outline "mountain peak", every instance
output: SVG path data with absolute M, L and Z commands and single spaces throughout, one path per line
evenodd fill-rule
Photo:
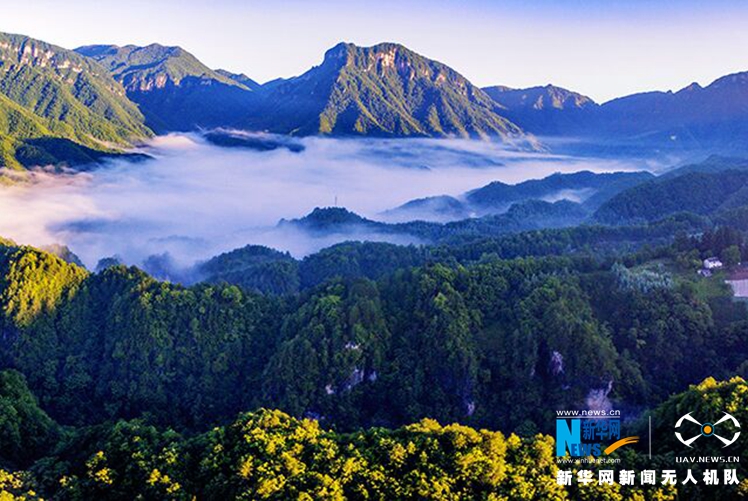
M 342 41 L 327 50 L 327 53 L 335 53 L 346 52 L 352 50 L 366 50 L 378 52 L 381 51 L 386 51 L 394 49 L 400 49 L 409 51 L 411 50 L 399 43 L 395 42 L 381 42 L 368 46 L 361 46 L 351 42 Z
M 725 76 L 719 78 L 710 84 L 707 88 L 713 89 L 726 87 L 737 86 L 748 86 L 748 71 L 725 75 Z
M 320 231 L 343 226 L 363 226 L 376 223 L 342 207 L 315 207 L 313 211 L 302 218 L 289 220 L 282 219 L 279 223 L 279 226 L 291 225 L 308 230 L 315 231 Z
M 114 45 L 98 45 L 78 48 L 77 52 L 95 60 L 106 68 L 114 78 L 120 82 L 127 92 L 128 97 L 140 105 L 150 127 L 159 132 L 192 130 L 198 127 L 210 128 L 231 126 L 248 112 L 254 98 L 249 86 L 258 85 L 247 77 L 214 71 L 183 48 L 152 43 L 146 46 L 127 45 L 122 47 Z
M 520 89 L 516 89 L 500 85 L 484 88 L 485 93 L 502 109 L 502 114 L 510 120 L 531 133 L 546 135 L 558 135 L 580 122 L 584 121 L 583 115 L 599 106 L 589 97 L 552 84 L 547 85 Z
M 696 92 L 703 90 L 703 88 L 700 84 L 696 82 L 692 82 L 692 83 L 678 91 L 677 94 L 685 93 Z
M 509 140 L 526 139 L 521 129 L 500 114 L 500 108 L 487 95 L 452 68 L 418 54 L 398 43 L 386 42 L 367 47 L 341 42 L 327 51 L 322 64 L 297 77 L 263 86 L 266 103 L 249 126 L 281 133 L 354 135 L 496 137 Z
M 341 42 L 325 52 L 324 63 L 334 63 L 340 66 L 364 66 L 369 70 L 373 69 L 375 66 L 379 69 L 395 66 L 395 58 L 409 59 L 414 58 L 424 58 L 402 45 L 397 43 L 389 42 L 383 42 L 368 47 L 360 46 L 347 42 Z
M 168 84 L 179 85 L 185 77 L 195 77 L 212 79 L 227 85 L 241 85 L 232 79 L 221 75 L 206 66 L 193 55 L 179 46 L 166 46 L 156 43 L 145 46 L 128 45 L 124 46 L 110 45 L 95 45 L 80 47 L 74 50 L 78 53 L 94 59 L 109 69 L 113 76 L 122 82 L 125 87 L 129 90 L 136 88 L 147 90 L 154 88 L 162 88 Z
M 579 93 L 551 84 L 521 89 L 515 89 L 500 85 L 489 87 L 483 89 L 494 101 L 508 109 L 515 110 L 522 108 L 532 108 L 537 110 L 548 109 L 561 109 L 594 107 L 598 105 L 590 98 Z

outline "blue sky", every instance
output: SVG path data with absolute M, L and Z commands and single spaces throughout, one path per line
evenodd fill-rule
M 554 83 L 586 94 L 599 101 L 640 91 L 678 89 L 694 81 L 704 85 L 725 74 L 748 69 L 748 2 L 719 0 L 709 2 L 636 0 L 622 1 L 567 0 L 487 1 L 358 0 L 318 2 L 311 1 L 169 0 L 66 0 L 3 0 L 0 10 L 0 31 L 22 33 L 70 48 L 91 43 L 144 44 L 153 42 L 183 46 L 211 67 L 243 72 L 259 81 L 296 75 L 319 63 L 325 50 L 343 40 L 367 46 L 382 41 L 400 42 L 422 54 L 450 65 L 480 86 L 498 84 L 521 87 Z

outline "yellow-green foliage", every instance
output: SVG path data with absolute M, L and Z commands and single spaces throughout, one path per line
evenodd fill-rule
M 4 316 L 17 325 L 23 327 L 29 326 L 40 314 L 54 311 L 59 302 L 75 292 L 76 288 L 88 274 L 85 270 L 77 266 L 68 264 L 56 256 L 29 248 L 18 248 L 14 250 L 7 249 L 5 257 L 0 253 L 0 265 L 5 265 L 0 280 L 0 307 Z
M 31 486 L 30 475 L 24 472 L 10 472 L 0 468 L 0 501 L 23 501 L 42 500 Z
M 80 430 L 59 452 L 60 456 L 45 460 L 36 471 L 51 488 L 49 494 L 62 499 L 285 500 L 326 501 L 361 500 L 507 501 L 513 500 L 674 500 L 675 490 L 668 488 L 653 487 L 645 492 L 637 487 L 604 486 L 562 487 L 556 483 L 556 468 L 553 438 L 541 435 L 526 438 L 454 424 L 443 426 L 430 418 L 395 430 L 376 428 L 351 434 L 341 434 L 326 430 L 315 420 L 293 418 L 278 410 L 262 410 L 241 415 L 233 423 L 188 440 L 171 431 L 161 432 L 139 421 L 121 422 L 113 426 Z

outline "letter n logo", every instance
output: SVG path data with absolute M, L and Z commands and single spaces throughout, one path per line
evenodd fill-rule
M 571 455 L 571 449 L 570 444 L 581 444 L 581 420 L 577 419 L 570 420 L 560 419 L 556 419 L 556 456 L 566 456 L 567 447 Z

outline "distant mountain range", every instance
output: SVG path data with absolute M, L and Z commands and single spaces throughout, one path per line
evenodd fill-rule
M 403 206 L 422 205 L 434 210 L 457 203 L 453 209 L 465 210 L 466 198 L 477 195 L 482 205 L 497 211 L 478 216 L 470 213 L 451 221 L 404 219 L 400 222 L 385 222 L 361 216 L 343 207 L 316 208 L 304 217 L 278 222 L 278 228 L 288 237 L 288 231 L 298 232 L 325 245 L 333 241 L 344 242 L 298 261 L 288 254 L 257 245 L 248 245 L 187 268 L 182 267 L 167 254 L 151 256 L 141 264 L 147 272 L 162 279 L 185 283 L 200 281 L 236 284 L 246 288 L 275 294 L 290 293 L 315 285 L 333 276 L 371 270 L 375 279 L 397 268 L 440 259 L 442 249 L 478 245 L 468 253 L 474 260 L 496 250 L 489 242 L 494 238 L 512 235 L 501 248 L 501 255 L 515 257 L 523 255 L 529 241 L 536 252 L 571 252 L 585 249 L 591 241 L 605 249 L 636 248 L 644 241 L 670 242 L 674 234 L 694 234 L 711 227 L 722 225 L 748 231 L 748 159 L 713 156 L 702 162 L 684 165 L 661 175 L 619 172 L 598 174 L 587 172 L 554 175 L 513 185 L 492 183 L 456 198 L 443 196 L 413 201 Z M 49 249 L 70 263 L 78 259 L 65 247 Z M 361 254 L 356 252 L 342 261 L 336 250 L 341 248 L 370 250 Z M 115 259 L 108 258 L 101 261 L 97 271 L 120 263 Z M 587 199 L 575 201 L 564 197 L 583 191 Z M 535 231 L 576 227 L 570 232 Z M 583 235 L 585 243 L 575 240 Z
M 503 114 L 526 131 L 544 137 L 570 138 L 576 142 L 599 143 L 602 148 L 612 148 L 614 155 L 633 149 L 640 152 L 712 150 L 745 152 L 748 135 L 748 71 L 722 77 L 705 87 L 694 83 L 676 92 L 646 92 L 623 97 L 599 104 L 580 94 L 551 85 L 526 89 L 511 89 L 499 86 L 483 89 L 504 108 Z
M 181 131 L 222 126 L 295 135 L 331 134 L 336 135 L 405 136 L 424 136 L 499 137 L 505 140 L 525 139 L 521 129 L 499 114 L 499 106 L 485 93 L 449 67 L 421 56 L 398 44 L 381 44 L 366 49 L 350 44 L 340 44 L 326 52 L 323 63 L 298 77 L 285 80 L 279 79 L 261 86 L 245 75 L 238 75 L 222 70 L 214 71 L 202 64 L 191 54 L 178 47 L 165 47 L 156 44 L 145 47 L 101 45 L 82 47 L 75 51 L 102 63 L 126 89 L 129 97 L 139 105 L 151 127 L 160 132 L 175 130 Z
M 444 195 L 413 200 L 382 214 L 386 219 L 397 221 L 408 221 L 420 219 L 437 222 L 455 221 L 463 218 L 499 214 L 509 211 L 512 206 L 520 202 L 535 200 L 550 202 L 569 200 L 578 203 L 583 210 L 593 211 L 606 201 L 622 191 L 655 178 L 653 174 L 644 171 L 630 172 L 596 173 L 587 170 L 574 173 L 566 174 L 557 173 L 541 179 L 528 180 L 514 185 L 496 181 L 466 193 L 457 198 Z
M 281 226 L 291 227 L 312 236 L 347 235 L 353 240 L 378 236 L 382 241 L 393 235 L 423 243 L 449 243 L 458 240 L 489 237 L 529 230 L 568 227 L 582 224 L 620 226 L 644 225 L 672 218 L 695 222 L 701 219 L 748 230 L 748 159 L 713 156 L 702 162 L 685 165 L 659 176 L 643 172 L 628 173 L 622 172 L 598 174 L 587 172 L 554 175 L 513 185 L 493 183 L 467 193 L 458 198 L 444 196 L 415 200 L 384 214 L 391 222 L 376 221 L 362 217 L 343 208 L 318 208 L 303 218 L 280 222 Z M 452 219 L 441 218 L 446 211 Z M 394 215 L 401 215 L 398 223 Z
M 14 167 L 58 163 L 79 164 L 97 160 L 157 133 L 224 128 L 295 135 L 495 138 L 520 147 L 617 155 L 634 154 L 648 155 L 678 151 L 745 152 L 748 133 L 748 72 L 722 77 L 706 87 L 693 84 L 677 92 L 652 92 L 623 97 L 600 105 L 584 95 L 552 85 L 522 89 L 494 86 L 481 89 L 451 68 L 391 42 L 363 48 L 344 42 L 327 51 L 321 64 L 295 78 L 274 80 L 262 85 L 243 74 L 211 69 L 181 47 L 92 45 L 71 51 L 20 35 L 0 34 L 0 157 L 3 165 Z
M 577 225 L 589 220 L 596 210 L 618 195 L 656 179 L 654 175 L 644 172 L 595 173 L 585 171 L 571 174 L 554 174 L 542 179 L 527 181 L 513 185 L 495 182 L 463 194 L 459 198 L 443 196 L 414 200 L 381 215 L 387 222 L 369 219 L 339 207 L 318 208 L 303 218 L 280 222 L 280 226 L 305 232 L 308 236 L 320 238 L 332 235 L 348 235 L 353 239 L 362 238 L 371 239 L 374 234 L 385 241 L 387 236 L 409 237 L 411 242 L 445 243 L 455 238 L 475 238 L 543 228 L 558 228 Z
M 344 208 L 334 207 L 316 208 L 305 217 L 288 221 L 281 221 L 280 226 L 285 229 L 295 229 L 315 238 L 324 238 L 333 235 L 344 236 L 346 240 L 392 241 L 395 236 L 400 243 L 447 243 L 455 239 L 476 238 L 500 235 L 528 230 L 569 227 L 580 224 L 589 217 L 589 212 L 579 204 L 566 200 L 551 202 L 533 199 L 515 203 L 504 213 L 474 218 L 467 218 L 445 223 L 429 222 L 417 220 L 399 223 L 386 223 L 362 217 Z
M 664 139 L 695 147 L 707 147 L 715 144 L 729 147 L 745 141 L 745 135 L 748 131 L 748 73 L 738 73 L 720 78 L 704 88 L 695 83 L 675 92 L 653 92 L 628 96 L 610 101 L 599 108 L 596 119 L 591 123 L 603 133 L 615 136 L 638 137 L 642 140 L 658 143 Z

